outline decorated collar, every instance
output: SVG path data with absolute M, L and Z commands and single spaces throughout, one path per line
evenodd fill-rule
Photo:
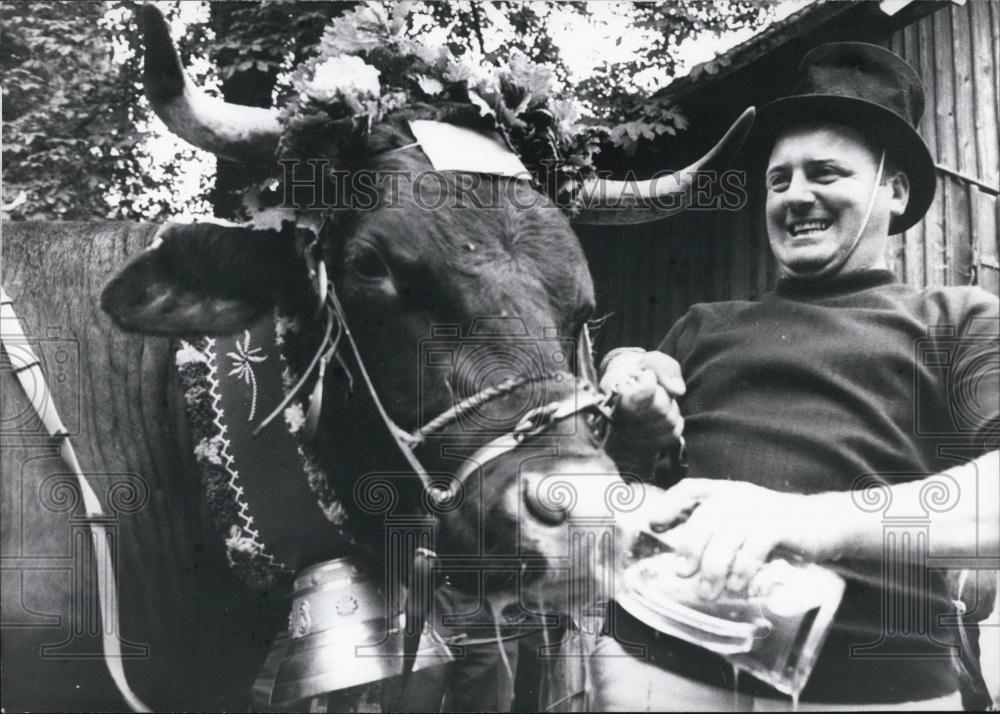
M 279 403 L 295 377 L 281 351 L 287 334 L 298 330 L 298 324 L 285 318 L 268 316 L 246 331 L 231 337 L 179 341 L 176 358 L 196 460 L 215 527 L 225 540 L 226 553 L 235 572 L 248 585 L 261 591 L 288 584 L 296 572 L 313 563 L 355 552 L 357 546 L 344 528 L 348 514 L 301 435 L 305 418 L 301 401 L 295 399 L 284 412 L 284 421 L 275 420 L 254 439 L 251 432 L 268 406 Z

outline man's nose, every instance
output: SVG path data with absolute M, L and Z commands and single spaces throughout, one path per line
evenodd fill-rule
M 790 179 L 789 185 L 784 194 L 785 201 L 790 207 L 799 208 L 809 206 L 815 201 L 812 184 L 802 172 L 794 172 Z

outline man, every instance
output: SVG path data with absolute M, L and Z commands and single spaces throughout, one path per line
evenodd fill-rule
M 977 288 L 914 288 L 898 283 L 885 262 L 889 236 L 917 223 L 932 201 L 935 185 L 934 162 L 915 128 L 923 109 L 923 91 L 914 69 L 886 49 L 857 42 L 819 46 L 804 57 L 794 94 L 762 107 L 755 132 L 767 166 L 765 215 L 769 241 L 781 273 L 776 290 L 758 301 L 696 305 L 672 328 L 656 353 L 627 348 L 608 355 L 602 385 L 622 390 L 615 446 L 623 463 L 640 464 L 684 435 L 689 473 L 656 501 L 651 525 L 683 559 L 681 576 L 696 579 L 699 596 L 709 600 L 742 592 L 775 548 L 833 566 L 848 580 L 844 599 L 802 697 L 802 707 L 958 708 L 958 630 L 945 624 L 954 607 L 944 570 L 929 568 L 928 556 L 997 556 L 1000 539 L 1000 379 L 997 298 Z M 596 708 L 645 710 L 730 708 L 734 701 L 732 671 L 720 657 L 653 630 L 614 606 L 592 661 Z M 892 515 L 931 515 L 924 552 L 910 548 L 908 578 L 882 571 L 893 546 L 884 533 Z M 791 701 L 764 684 L 743 676 L 739 708 L 789 709 Z M 878 508 L 857 493 L 862 484 L 876 486 L 895 511 Z M 645 656 L 627 656 L 627 643 L 645 645 Z M 947 495 L 934 506 L 927 497 L 932 492 Z

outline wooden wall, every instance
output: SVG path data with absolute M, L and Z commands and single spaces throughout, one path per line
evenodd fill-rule
M 594 336 L 598 353 L 625 343 L 654 347 L 670 327 L 695 302 L 757 298 L 774 284 L 776 272 L 759 219 L 760 185 L 751 181 L 749 204 L 739 212 L 705 211 L 691 212 L 653 224 L 624 229 L 578 228 L 595 280 L 599 315 L 610 315 Z M 1000 2 L 969 0 L 963 6 L 948 4 L 901 28 L 872 37 L 874 23 L 844 22 L 842 27 L 817 28 L 824 41 L 857 39 L 878 42 L 905 57 L 923 77 L 927 102 L 921 131 L 937 163 L 996 188 L 1000 183 L 998 96 L 1000 27 Z M 964 180 L 939 170 L 936 198 L 924 221 L 893 240 L 891 263 L 902 279 L 914 285 L 977 284 L 1000 295 L 1000 262 L 998 258 L 999 198 Z M 729 123 L 749 104 L 760 104 L 787 90 L 791 74 L 803 53 L 817 42 L 798 40 L 701 93 L 710 107 L 697 107 L 699 87 L 690 92 L 683 109 L 704 126 L 710 113 Z M 722 134 L 713 126 L 708 133 Z
M 892 34 L 882 44 L 904 57 L 919 72 L 924 83 L 927 105 L 920 130 L 938 165 L 976 179 L 996 190 L 1000 185 L 1000 152 L 998 148 L 998 78 L 1000 74 L 1000 3 L 984 0 L 968 0 L 964 6 L 952 5 Z M 957 284 L 978 284 L 997 295 L 1000 290 L 1000 261 L 998 257 L 998 197 L 971 182 L 939 169 L 936 199 L 922 222 L 894 240 L 895 271 L 908 282 L 916 285 Z

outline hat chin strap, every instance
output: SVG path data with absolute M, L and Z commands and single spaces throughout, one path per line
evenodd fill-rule
M 886 154 L 885 150 L 883 149 L 880 156 L 879 164 L 864 217 L 861 225 L 849 251 L 845 257 L 841 265 L 845 264 L 857 248 L 870 220 L 878 190 L 882 180 L 884 169 Z
M 838 269 L 843 267 L 856 250 L 866 230 L 873 211 L 878 189 L 881 183 L 885 166 L 886 152 L 882 150 L 879 163 L 874 182 L 863 220 L 853 241 L 851 247 L 839 264 Z M 792 277 L 804 277 L 806 276 L 790 270 L 787 274 Z

